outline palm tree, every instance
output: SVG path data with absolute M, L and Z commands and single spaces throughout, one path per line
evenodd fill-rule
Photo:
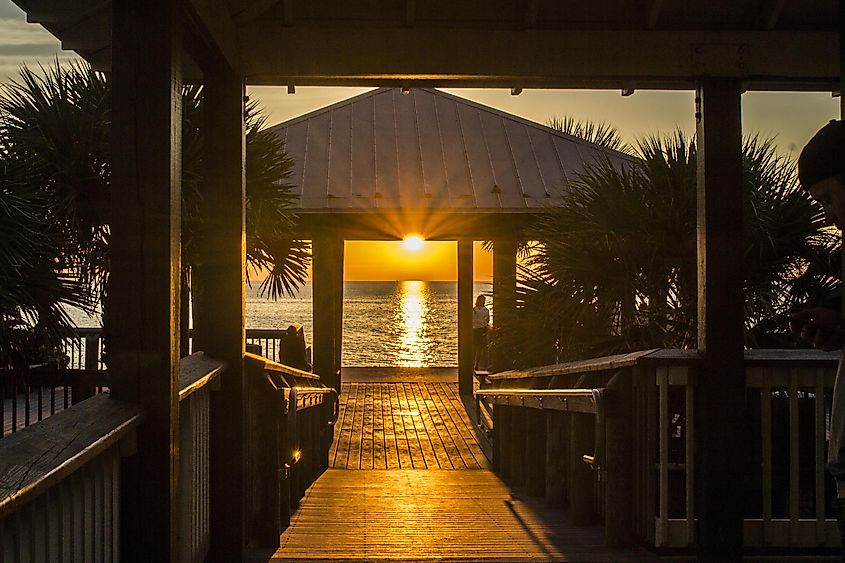
M 523 325 L 517 332 L 526 335 L 519 364 L 526 365 L 656 347 L 694 347 L 696 342 L 696 145 L 679 131 L 668 137 L 649 137 L 636 144 L 637 164 L 619 169 L 606 160 L 589 164 L 560 204 L 540 215 L 524 236 L 541 242 L 521 272 L 521 313 Z M 794 164 L 778 155 L 772 142 L 753 136 L 746 139 L 743 148 L 746 241 L 745 288 L 747 345 L 791 345 L 785 326 L 790 309 L 803 301 L 825 299 L 838 289 L 838 276 L 832 275 L 832 255 L 838 251 L 838 238 L 824 228 L 821 210 L 796 183 Z
M 58 207 L 48 193 L 25 179 L 27 174 L 25 164 L 3 153 L 0 157 L 0 368 L 24 367 L 34 360 L 39 347 L 56 348 L 63 336 L 69 335 L 72 330 L 72 323 L 64 306 L 74 306 L 90 311 L 92 304 L 86 288 L 68 267 L 67 259 L 73 246 L 62 231 L 44 227 L 54 223 L 54 216 Z M 37 332 L 30 329 L 37 325 Z
M 72 242 L 74 250 L 68 257 L 69 264 L 92 294 L 97 295 L 107 310 L 106 292 L 108 272 L 108 195 L 110 187 L 110 128 L 111 94 L 109 78 L 83 63 L 60 67 L 57 62 L 39 73 L 24 67 L 19 80 L 0 86 L 0 149 L 26 164 L 28 175 L 20 180 L 49 193 L 56 206 L 52 228 L 60 229 Z M 268 273 L 261 287 L 262 294 L 274 299 L 284 293 L 292 294 L 304 281 L 309 257 L 309 245 L 296 237 L 292 208 L 294 198 L 289 180 L 292 166 L 277 138 L 262 129 L 264 120 L 255 104 L 250 104 L 246 111 L 247 197 L 247 260 L 250 267 L 247 274 Z M 194 239 L 197 235 L 198 209 L 202 194 L 203 152 L 202 87 L 190 86 L 183 90 L 183 171 L 182 186 L 184 279 L 189 279 L 190 268 L 196 259 Z M 104 309 L 104 325 L 109 321 Z

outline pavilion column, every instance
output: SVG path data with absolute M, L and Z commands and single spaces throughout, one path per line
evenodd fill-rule
M 343 294 L 344 288 L 343 271 L 344 263 L 345 241 L 339 238 L 332 241 L 335 266 L 339 269 L 340 275 L 335 272 L 332 278 L 333 282 L 333 292 L 332 301 L 333 307 L 334 337 L 334 370 L 338 375 L 337 386 L 339 390 L 341 379 L 342 357 L 343 323 Z
M 220 376 L 220 391 L 211 394 L 210 506 L 211 514 L 211 559 L 215 561 L 240 560 L 245 542 L 244 494 L 245 490 L 244 416 L 245 386 L 243 370 L 245 323 L 245 258 L 246 232 L 245 209 L 245 169 L 244 80 L 221 69 L 215 72 L 205 72 L 203 96 L 205 168 L 202 187 L 202 228 L 197 242 L 198 258 L 193 272 L 194 302 L 194 349 L 226 362 L 226 369 Z
M 342 305 L 343 253 L 341 249 L 344 241 L 331 234 L 318 234 L 312 240 L 312 296 L 313 318 L 313 371 L 320 376 L 325 384 L 340 389 L 338 370 L 339 360 L 335 356 L 339 351 L 339 346 L 335 343 L 338 336 L 339 313 Z M 336 303 L 340 292 L 341 303 Z
M 511 369 L 515 352 L 512 348 L 513 339 L 510 333 L 514 328 L 516 313 L 516 263 L 517 241 L 508 239 L 495 239 L 493 244 L 493 344 L 491 348 L 492 371 L 496 372 Z
M 473 239 L 459 239 L 457 246 L 457 258 L 458 338 L 458 381 L 459 393 L 463 395 L 472 394 L 473 390 L 474 355 L 473 331 L 472 327 L 473 303 Z
M 697 235 L 698 243 L 698 346 L 703 358 L 696 382 L 695 469 L 697 529 L 696 538 L 700 559 L 719 561 L 740 560 L 743 542 L 743 460 L 747 457 L 742 429 L 744 425 L 745 375 L 743 357 L 744 342 L 743 271 L 743 223 L 741 111 L 741 85 L 739 79 L 707 78 L 700 82 L 696 100 L 698 177 Z
M 113 140 L 110 234 L 110 274 L 107 297 L 109 350 L 108 369 L 112 376 L 111 393 L 116 398 L 142 404 L 146 415 L 137 433 L 137 455 L 125 459 L 121 487 L 121 549 L 124 560 L 175 562 L 177 555 L 178 460 L 179 454 L 178 382 L 180 351 L 181 125 L 181 59 L 179 13 L 180 2 L 173 0 L 151 0 L 147 2 L 116 0 L 112 4 L 113 41 L 112 48 L 113 88 L 112 136 Z

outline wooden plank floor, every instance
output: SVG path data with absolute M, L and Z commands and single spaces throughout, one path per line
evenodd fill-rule
M 527 500 L 512 494 L 512 490 L 489 470 L 459 471 L 436 470 L 348 471 L 330 469 L 309 489 L 287 530 L 281 535 L 281 548 L 272 555 L 257 556 L 252 561 L 335 560 L 435 559 L 485 561 L 633 561 L 656 560 L 651 554 L 639 549 L 613 549 L 603 546 L 603 529 L 596 527 L 572 527 L 567 523 L 564 511 L 545 508 L 542 499 Z
M 479 469 L 488 467 L 487 460 L 477 440 L 474 427 L 467 414 L 457 390 L 457 384 L 437 381 L 412 381 L 408 382 L 374 382 L 344 383 L 341 390 L 339 414 L 335 432 L 335 440 L 330 452 L 330 467 L 337 469 Z

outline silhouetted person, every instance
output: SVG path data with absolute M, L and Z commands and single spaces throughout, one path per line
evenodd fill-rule
M 486 306 L 486 299 L 484 295 L 479 295 L 476 300 L 473 310 L 473 338 L 474 360 L 474 369 L 478 370 L 480 366 L 485 370 L 487 367 L 487 338 L 490 322 L 490 316 L 489 311 Z
M 798 162 L 798 174 L 800 183 L 810 196 L 822 205 L 827 223 L 836 226 L 841 232 L 845 226 L 845 121 L 831 121 L 816 133 L 803 149 Z M 845 379 L 842 375 L 845 365 L 841 352 L 833 393 L 828 454 L 828 470 L 834 478 L 840 511 L 839 520 L 840 534 L 845 538 L 845 471 Z M 790 329 L 818 348 L 829 351 L 842 349 L 844 333 L 842 313 L 836 310 L 822 307 L 813 307 L 794 314 L 790 321 Z

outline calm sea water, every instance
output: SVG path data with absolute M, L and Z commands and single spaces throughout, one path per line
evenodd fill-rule
M 457 366 L 457 288 L 454 282 L 399 281 L 381 282 L 360 282 L 348 281 L 344 283 L 343 332 L 343 366 L 404 366 L 408 367 Z M 304 286 L 296 297 L 287 297 L 272 301 L 260 297 L 257 286 L 246 290 L 246 324 L 248 328 L 285 328 L 294 321 L 304 325 L 307 342 L 312 343 L 312 318 L 311 283 Z M 73 316 L 79 326 L 99 326 L 99 320 L 73 312 Z M 474 295 L 491 292 L 490 283 L 475 283 Z

